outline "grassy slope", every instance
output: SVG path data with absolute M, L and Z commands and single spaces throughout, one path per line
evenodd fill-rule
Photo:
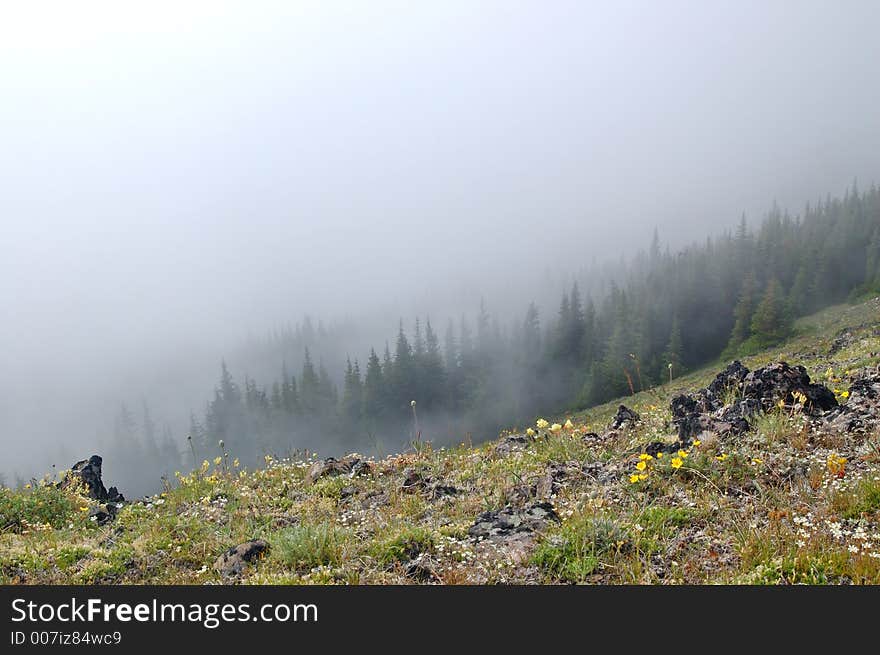
M 163 495 L 124 507 L 115 522 L 101 528 L 88 519 L 89 500 L 45 484 L 19 492 L 0 490 L 0 520 L 8 526 L 0 536 L 0 583 L 211 583 L 223 581 L 211 564 L 225 548 L 259 536 L 272 545 L 271 553 L 244 573 L 242 583 L 406 583 L 405 562 L 419 552 L 444 583 L 596 582 L 601 583 L 787 583 L 880 582 L 880 435 L 868 439 L 818 434 L 802 429 L 802 417 L 779 412 L 763 417 L 755 431 L 733 442 L 699 444 L 676 471 L 666 462 L 651 462 L 648 480 L 631 483 L 641 446 L 653 439 L 672 439 L 668 401 L 674 394 L 706 385 L 721 366 L 716 364 L 623 401 L 644 417 L 640 427 L 595 444 L 582 439 L 583 431 L 603 432 L 619 401 L 571 415 L 575 428 L 555 434 L 544 432 L 523 451 L 498 457 L 493 444 L 436 451 L 429 447 L 376 462 L 368 476 L 325 478 L 308 487 L 303 481 L 309 463 L 273 461 L 263 470 L 246 472 L 209 463 L 199 472 L 181 477 Z M 799 322 L 799 335 L 782 346 L 743 361 L 750 368 L 778 359 L 805 365 L 813 378 L 824 379 L 830 367 L 839 381 L 828 381 L 829 387 L 847 388 L 846 373 L 879 363 L 880 340 L 871 329 L 880 323 L 880 301 L 875 299 L 859 305 L 834 307 Z M 559 464 L 561 485 L 549 498 L 562 519 L 525 544 L 509 545 L 469 540 L 466 530 L 481 511 L 536 502 L 529 488 L 546 476 L 549 463 Z M 427 493 L 408 493 L 400 488 L 407 467 L 463 493 L 434 500 Z M 844 327 L 857 328 L 854 343 L 828 357 L 834 335 Z M 829 453 L 848 458 L 845 477 L 837 479 L 827 468 Z M 800 468 L 806 475 L 787 480 L 785 473 Z M 604 483 L 583 471 L 600 472 Z

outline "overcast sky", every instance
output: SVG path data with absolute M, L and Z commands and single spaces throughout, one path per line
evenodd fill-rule
M 574 267 L 596 255 L 613 256 L 645 245 L 655 225 L 672 244 L 701 239 L 735 223 L 742 210 L 755 219 L 775 200 L 796 212 L 811 198 L 842 192 L 855 176 L 867 187 L 880 172 L 880 2 L 634 2 L 380 2 L 32 2 L 0 7 L 0 330 L 2 375 L 0 441 L 32 431 L 35 399 L 49 388 L 55 404 L 88 423 L 96 403 L 118 403 L 113 391 L 155 377 L 185 350 L 216 361 L 229 340 L 302 315 L 355 315 L 379 306 L 425 308 L 424 297 L 466 285 L 491 295 L 548 266 Z

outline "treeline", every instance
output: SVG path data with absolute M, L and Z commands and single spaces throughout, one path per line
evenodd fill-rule
M 794 217 L 775 206 L 753 231 L 743 218 L 734 230 L 674 253 L 662 248 L 656 231 L 650 248 L 611 270 L 572 282 L 551 316 L 543 316 L 532 302 L 518 320 L 499 321 L 483 303 L 475 317 L 447 321 L 441 331 L 427 318 L 400 324 L 394 339 L 360 356 L 349 357 L 336 377 L 305 348 L 296 372 L 279 360 L 276 380 L 235 379 L 224 362 L 213 397 L 202 415 L 192 415 L 189 438 L 156 435 L 154 427 L 138 443 L 142 458 L 186 467 L 190 460 L 218 456 L 220 440 L 227 451 L 247 464 L 259 463 L 263 456 L 305 449 L 330 455 L 350 450 L 393 451 L 416 437 L 440 443 L 493 438 L 501 428 L 533 420 L 535 415 L 585 407 L 650 387 L 716 358 L 762 348 L 789 335 L 794 318 L 855 295 L 880 290 L 880 191 L 875 187 L 861 194 L 854 185 L 843 198 L 827 198 Z M 117 425 L 131 423 L 122 416 Z

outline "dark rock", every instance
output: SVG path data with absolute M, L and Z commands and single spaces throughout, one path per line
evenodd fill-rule
M 738 361 L 734 361 L 718 374 L 710 385 L 692 395 L 679 395 L 671 400 L 672 420 L 678 431 L 678 441 L 687 442 L 705 433 L 713 433 L 722 438 L 742 434 L 750 429 L 750 420 L 757 413 L 771 409 L 780 401 L 792 405 L 795 401 L 794 393 L 803 394 L 806 399 L 803 410 L 814 415 L 833 408 L 838 404 L 833 393 L 823 385 L 811 383 L 809 376 L 803 366 L 793 367 L 784 362 L 774 363 L 751 372 Z M 738 393 L 734 401 L 724 405 L 727 394 L 736 389 Z
M 714 398 L 722 399 L 725 394 L 734 389 L 738 389 L 749 372 L 749 369 L 742 364 L 739 360 L 733 360 L 724 370 L 717 374 L 714 380 L 706 387 L 706 391 Z
M 628 408 L 624 405 L 620 405 L 614 418 L 611 423 L 611 429 L 618 430 L 624 427 L 630 427 L 638 423 L 641 419 L 639 414 Z
M 343 500 L 350 498 L 358 493 L 357 487 L 352 486 L 348 486 L 340 489 L 340 499 Z
M 666 443 L 658 441 L 653 441 L 646 445 L 644 449 L 645 453 L 655 458 L 660 452 L 671 454 L 677 453 L 681 449 L 689 447 L 690 443 L 688 442 L 676 441 L 672 443 Z
M 743 397 L 759 401 L 764 410 L 770 409 L 780 400 L 787 404 L 795 403 L 793 394 L 799 392 L 807 398 L 804 408 L 807 412 L 815 415 L 832 409 L 838 405 L 834 393 L 822 384 L 812 384 L 804 366 L 791 366 L 785 362 L 777 362 L 757 369 L 746 376 L 743 382 Z
M 435 484 L 430 491 L 430 496 L 432 500 L 437 500 L 445 497 L 458 495 L 462 491 L 455 487 L 450 485 Z
M 231 577 L 241 575 L 246 565 L 263 558 L 270 548 L 269 544 L 265 541 L 260 539 L 254 539 L 229 549 L 217 558 L 214 564 L 214 568 L 224 576 Z
M 65 488 L 75 485 L 81 485 L 85 487 L 88 497 L 102 503 L 121 503 L 125 502 L 123 495 L 119 493 L 116 487 L 111 487 L 109 491 L 105 488 L 102 479 L 102 457 L 94 455 L 87 460 L 80 461 L 73 465 L 69 474 L 61 484 Z
M 354 476 L 369 473 L 371 469 L 370 463 L 359 458 L 353 455 L 349 455 L 340 460 L 330 457 L 324 460 L 313 463 L 306 475 L 305 482 L 308 485 L 312 484 L 322 477 L 344 475 Z
M 876 371 L 856 380 L 848 388 L 849 396 L 845 404 L 839 406 L 825 417 L 828 426 L 834 430 L 851 433 L 869 433 L 880 427 L 880 371 Z
M 523 433 L 505 436 L 494 448 L 495 454 L 502 457 L 510 455 L 512 452 L 523 449 L 535 439 Z
M 484 512 L 477 517 L 473 526 L 468 529 L 468 533 L 472 538 L 493 539 L 504 539 L 526 533 L 531 533 L 542 528 L 550 521 L 558 522 L 559 518 L 550 502 L 540 502 L 523 509 L 516 508 L 509 506 L 501 510 Z
M 535 490 L 535 496 L 539 498 L 549 498 L 558 492 L 568 474 L 567 469 L 565 465 L 557 462 L 552 462 L 548 464 L 545 474 L 538 480 Z

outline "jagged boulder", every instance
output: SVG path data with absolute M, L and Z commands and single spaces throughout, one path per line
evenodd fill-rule
M 105 487 L 102 478 L 102 457 L 94 455 L 87 460 L 82 460 L 73 465 L 69 473 L 62 483 L 62 487 L 81 486 L 85 487 L 88 497 L 102 503 L 121 503 L 125 501 L 124 497 L 116 487 L 111 487 L 108 491 Z
M 641 419 L 640 415 L 634 411 L 621 404 L 618 408 L 609 428 L 613 430 L 618 430 L 624 427 L 630 427 L 638 423 Z

